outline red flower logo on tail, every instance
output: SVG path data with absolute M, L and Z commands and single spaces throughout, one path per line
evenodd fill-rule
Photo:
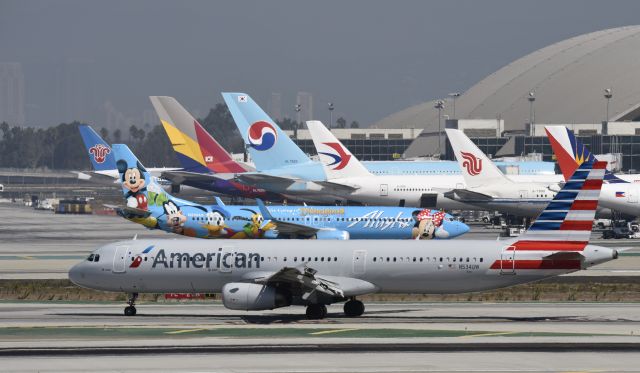
M 110 154 L 111 150 L 109 147 L 105 146 L 102 144 L 97 144 L 89 148 L 89 153 L 93 155 L 95 162 L 100 164 L 104 162 L 106 157 L 106 155 Z
M 480 159 L 474 155 L 470 153 L 466 152 L 461 152 L 463 160 L 462 164 L 466 169 L 468 174 L 472 176 L 479 175 L 482 170 L 482 159 Z

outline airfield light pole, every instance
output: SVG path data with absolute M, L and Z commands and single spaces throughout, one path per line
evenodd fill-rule
M 442 116 L 442 111 L 444 108 L 444 101 L 442 100 L 438 100 L 435 105 L 434 107 L 439 110 L 438 111 L 438 122 L 439 126 L 438 133 L 438 155 L 441 156 L 441 152 L 442 132 L 441 124 Z
M 331 102 L 329 102 L 328 105 L 328 109 L 330 114 L 329 129 L 330 131 L 332 128 L 332 122 L 333 124 L 332 117 L 332 113 L 334 109 L 334 104 Z
M 535 91 L 529 91 L 527 99 L 528 99 L 530 108 L 529 119 L 530 132 L 529 135 L 533 135 L 535 131 L 534 127 L 535 115 L 534 107 L 534 103 L 536 99 L 535 95 Z
M 605 120 L 608 124 L 609 118 L 609 107 L 610 101 L 613 95 L 612 88 L 608 88 L 604 89 L 604 96 L 606 100 L 606 115 Z
M 294 125 L 294 137 L 297 142 L 298 139 L 298 134 L 297 132 L 299 123 L 301 119 L 300 117 L 301 105 L 302 104 L 297 104 L 295 105 L 296 117 L 296 122 Z
M 449 93 L 448 96 L 452 98 L 452 119 L 457 119 L 456 114 L 456 101 L 458 97 L 460 97 L 461 94 L 458 92 L 452 92 L 454 93 Z

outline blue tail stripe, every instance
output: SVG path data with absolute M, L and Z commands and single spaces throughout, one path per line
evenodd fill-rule
M 545 211 L 541 213 L 539 217 L 537 219 L 538 221 L 545 220 L 564 220 L 568 212 L 566 211 L 546 211 L 545 209 Z
M 554 198 L 554 200 L 574 200 L 578 194 L 578 192 L 576 191 L 565 191 L 564 189 L 559 192 L 558 192 Z
M 533 231 L 548 230 L 558 230 L 563 222 L 553 222 L 541 221 L 537 221 L 528 229 Z
M 207 174 L 212 172 L 209 169 L 198 162 L 189 157 L 175 151 L 175 153 L 180 163 L 184 170 L 192 172 Z
M 569 210 L 573 203 L 573 201 L 551 201 L 548 205 L 545 211 L 556 210 Z

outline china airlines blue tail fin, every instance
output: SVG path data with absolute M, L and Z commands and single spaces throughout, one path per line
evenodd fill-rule
M 313 141 L 328 180 L 333 179 L 364 176 L 373 176 L 364 166 L 320 121 L 307 121 L 307 125 Z
M 83 124 L 78 127 L 88 155 L 94 169 L 94 171 L 104 171 L 117 169 L 111 147 L 95 132 L 91 126 Z
M 564 126 L 545 126 L 545 129 L 562 174 L 567 179 L 575 170 L 580 164 L 586 161 L 595 162 L 596 158 L 589 150 L 575 135 L 571 130 Z M 614 174 L 607 170 L 604 179 L 606 183 L 628 183 L 614 175 Z
M 233 93 L 223 92 L 222 95 L 232 115 L 240 133 L 255 165 L 257 172 L 311 162 L 311 160 L 263 110 L 250 96 L 244 93 Z

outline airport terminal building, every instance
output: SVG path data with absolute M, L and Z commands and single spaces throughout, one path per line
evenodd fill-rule
M 460 128 L 485 152 L 494 156 L 516 156 L 536 153 L 544 160 L 552 160 L 552 152 L 544 131 L 544 124 L 568 126 L 596 154 L 621 153 L 621 170 L 640 170 L 640 44 L 640 26 L 625 26 L 572 37 L 533 52 L 499 69 L 462 93 L 446 95 L 440 100 L 429 101 L 390 115 L 366 129 L 342 129 L 334 130 L 337 137 L 361 160 L 387 160 L 439 156 L 444 159 L 453 159 L 443 130 L 447 127 Z M 311 140 L 307 138 L 303 131 L 299 131 L 297 143 L 308 153 L 315 153 Z

